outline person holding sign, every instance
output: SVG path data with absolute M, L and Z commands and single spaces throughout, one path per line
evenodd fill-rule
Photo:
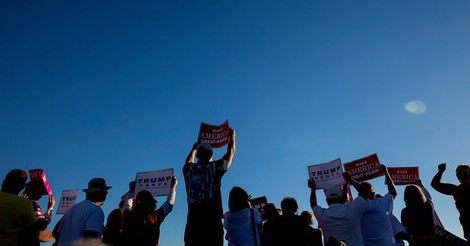
M 132 205 L 132 200 L 127 204 L 132 206 L 131 210 L 125 210 L 123 213 L 122 236 L 124 246 L 131 246 L 135 245 L 144 246 L 158 246 L 160 231 L 160 227 L 165 218 L 172 210 L 174 205 L 176 194 L 176 188 L 178 181 L 174 175 L 171 181 L 171 191 L 166 201 L 160 208 L 156 209 L 157 202 L 149 191 L 145 190 L 141 190 L 136 196 L 135 205 Z
M 55 200 L 53 195 L 49 195 L 48 207 L 45 213 L 43 213 L 38 201 L 42 196 L 43 194 L 47 193 L 42 182 L 37 180 L 33 181 L 27 183 L 25 187 L 24 195 L 30 200 L 33 205 L 33 207 L 36 219 L 36 225 L 39 231 L 39 240 L 42 242 L 48 242 L 53 239 L 52 232 L 45 230 L 51 221 L 52 215 L 52 211 L 55 205 Z
M 446 169 L 446 163 L 443 163 L 438 166 L 438 173 L 433 177 L 431 185 L 435 190 L 443 194 L 448 195 L 453 195 L 457 209 L 460 213 L 460 217 L 459 219 L 464 231 L 464 237 L 470 242 L 470 165 L 459 165 L 456 169 L 456 175 L 461 185 L 457 185 L 446 183 L 441 183 L 441 179 L 443 174 Z
M 335 186 L 327 190 L 326 195 L 326 201 L 330 207 L 326 208 L 322 208 L 317 204 L 316 189 L 316 185 L 313 179 L 308 179 L 308 186 L 311 190 L 310 199 L 310 205 L 319 224 L 319 227 L 323 232 L 325 244 L 327 244 L 327 240 L 332 237 L 344 242 L 349 246 L 362 246 L 364 245 L 362 237 L 361 226 L 361 219 L 363 211 L 366 205 L 366 200 L 370 196 L 370 192 L 363 186 L 351 178 L 350 174 L 344 171 L 343 176 L 346 182 L 354 186 L 354 188 L 358 191 L 359 195 L 354 201 L 346 203 L 341 190 Z
M 20 246 L 39 245 L 38 236 L 38 232 L 35 226 L 35 219 L 33 207 L 30 201 L 19 196 L 18 195 L 25 186 L 27 175 L 25 171 L 20 169 L 13 169 L 8 173 L 3 181 L 1 188 L 0 197 L 0 245 L 5 246 Z
M 221 179 L 230 166 L 234 155 L 236 146 L 235 137 L 235 131 L 230 127 L 229 141 L 226 154 L 219 160 L 213 161 L 213 151 L 210 144 L 196 142 L 193 146 L 189 154 L 186 159 L 183 170 L 186 188 L 188 207 L 187 221 L 185 231 L 184 240 L 186 246 L 198 246 L 202 245 L 209 246 L 222 246 L 224 231 L 221 219 L 223 218 L 223 211 L 221 195 Z M 194 162 L 195 155 L 199 161 Z
M 391 222 L 391 217 L 393 209 L 393 202 L 397 195 L 397 191 L 389 173 L 385 165 L 381 164 L 379 166 L 380 171 L 385 175 L 385 181 L 389 192 L 380 198 L 375 198 L 374 187 L 368 182 L 362 182 L 361 184 L 368 190 L 367 205 L 364 209 L 362 216 L 361 225 L 362 234 L 365 246 L 372 246 L 376 245 L 387 246 L 395 246 L 395 237 Z
M 106 185 L 104 178 L 94 178 L 88 182 L 88 188 L 83 190 L 86 194 L 86 199 L 70 208 L 64 216 L 58 231 L 59 236 L 58 245 L 61 246 L 68 245 L 77 240 L 85 238 L 100 238 L 103 232 L 104 226 L 104 213 L 101 207 L 105 202 L 108 191 L 111 187 Z

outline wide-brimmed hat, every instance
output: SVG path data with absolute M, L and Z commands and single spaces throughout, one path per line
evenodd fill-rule
M 101 191 L 106 191 L 113 187 L 109 186 L 107 186 L 105 180 L 102 178 L 93 178 L 93 179 L 89 181 L 87 190 L 86 188 L 82 190 L 86 193 L 89 193 Z

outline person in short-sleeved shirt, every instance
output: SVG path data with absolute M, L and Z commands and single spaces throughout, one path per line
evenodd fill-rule
M 88 184 L 88 189 L 83 190 L 86 194 L 86 200 L 76 204 L 66 212 L 58 231 L 59 235 L 58 245 L 61 246 L 67 245 L 77 240 L 84 238 L 100 238 L 102 235 L 104 227 L 104 213 L 101 207 L 106 199 L 107 191 L 112 187 L 107 186 L 105 180 L 101 178 L 93 178 Z
M 202 245 L 209 246 L 222 246 L 224 233 L 222 223 L 223 213 L 221 193 L 221 179 L 230 166 L 235 152 L 235 131 L 230 129 L 230 137 L 226 153 L 221 160 L 213 161 L 213 150 L 209 143 L 195 143 L 186 160 L 183 169 L 187 198 L 188 210 L 184 239 L 186 246 L 198 246 Z M 195 154 L 198 160 L 195 164 L 194 160 Z

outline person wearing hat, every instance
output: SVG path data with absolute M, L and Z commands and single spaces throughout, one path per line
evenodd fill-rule
M 213 151 L 211 146 L 206 143 L 195 143 L 186 159 L 183 169 L 187 195 L 188 211 L 184 239 L 186 246 L 198 246 L 202 245 L 209 246 L 222 246 L 224 238 L 224 231 L 222 223 L 223 211 L 221 193 L 221 179 L 230 166 L 234 155 L 236 146 L 235 141 L 235 131 L 230 127 L 229 141 L 226 154 L 219 160 L 213 161 Z M 195 155 L 198 160 L 195 164 L 194 160 Z
M 20 192 L 25 186 L 27 175 L 25 171 L 20 169 L 12 169 L 6 176 L 2 183 L 0 194 L 0 245 L 5 246 L 22 246 L 39 245 L 38 236 L 38 231 L 35 226 L 35 218 L 32 203 L 26 199 L 18 196 Z
M 375 198 L 374 186 L 368 182 L 363 182 L 360 184 L 368 190 L 367 205 L 364 209 L 361 221 L 361 226 L 362 234 L 365 246 L 372 246 L 376 245 L 387 246 L 396 246 L 395 234 L 393 232 L 392 222 L 393 202 L 397 195 L 397 191 L 388 171 L 385 165 L 381 164 L 379 166 L 380 171 L 384 174 L 388 190 L 387 194 L 380 198 Z
M 108 191 L 111 187 L 106 185 L 104 178 L 94 178 L 88 182 L 88 188 L 83 190 L 86 194 L 86 200 L 76 204 L 66 212 L 58 231 L 59 235 L 58 245 L 60 246 L 67 245 L 79 239 L 86 238 L 98 238 L 102 235 L 104 227 L 103 228 L 104 220 L 104 213 L 101 207 L 106 199 Z
M 310 200 L 310 204 L 314 214 L 319 224 L 319 228 L 323 230 L 324 239 L 326 244 L 328 239 L 332 236 L 337 239 L 344 242 L 349 246 L 363 246 L 364 244 L 362 237 L 361 226 L 361 219 L 364 208 L 366 205 L 366 200 L 369 196 L 369 191 L 359 183 L 352 179 L 346 171 L 343 175 L 346 182 L 352 185 L 358 191 L 359 195 L 354 201 L 346 203 L 343 192 L 336 186 L 327 189 L 326 194 L 326 201 L 329 206 L 328 208 L 322 208 L 317 204 L 316 187 L 315 181 L 311 179 L 308 180 L 308 186 L 311 190 Z
M 124 211 L 123 215 L 122 232 L 123 246 L 131 246 L 135 245 L 144 246 L 158 246 L 160 231 L 160 226 L 168 214 L 172 211 L 174 204 L 176 193 L 176 188 L 178 181 L 174 175 L 171 182 L 171 191 L 166 201 L 160 208 L 156 209 L 157 200 L 155 200 L 153 196 L 149 191 L 145 190 L 140 191 L 136 196 L 135 205 L 131 206 L 131 210 Z M 132 201 L 127 204 L 131 205 Z

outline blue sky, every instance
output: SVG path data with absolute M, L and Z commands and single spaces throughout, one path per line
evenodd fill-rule
M 112 188 L 103 209 L 107 215 L 117 204 L 136 172 L 174 167 L 180 181 L 175 208 L 162 226 L 161 245 L 182 245 L 187 206 L 181 169 L 186 156 L 197 137 L 200 121 L 219 124 L 228 119 L 237 132 L 237 151 L 231 168 L 222 181 L 225 210 L 229 191 L 235 185 L 243 187 L 254 197 L 266 195 L 269 201 L 278 204 L 283 197 L 290 195 L 296 197 L 302 210 L 308 210 L 307 166 L 340 158 L 344 163 L 376 152 L 383 164 L 391 166 L 419 166 L 422 179 L 434 198 L 436 209 L 446 228 L 458 235 L 462 233 L 453 199 L 435 192 L 429 185 L 439 163 L 448 162 L 443 181 L 457 183 L 453 170 L 459 163 L 468 163 L 470 139 L 469 125 L 470 57 L 470 0 L 448 1 L 187 1 L 24 1 L 3 1 L 0 5 L 0 172 L 2 179 L 11 168 L 44 168 L 58 200 L 62 190 L 85 187 L 92 177 L 104 177 Z M 417 116 L 406 111 L 403 105 L 417 99 L 426 104 L 427 111 Z M 394 213 L 399 217 L 403 204 L 403 187 L 399 187 Z M 372 181 L 378 191 L 384 193 L 383 177 Z M 224 155 L 224 148 L 215 152 L 216 158 Z M 323 195 L 319 195 L 320 204 L 325 205 Z M 81 191 L 78 200 L 85 199 Z

